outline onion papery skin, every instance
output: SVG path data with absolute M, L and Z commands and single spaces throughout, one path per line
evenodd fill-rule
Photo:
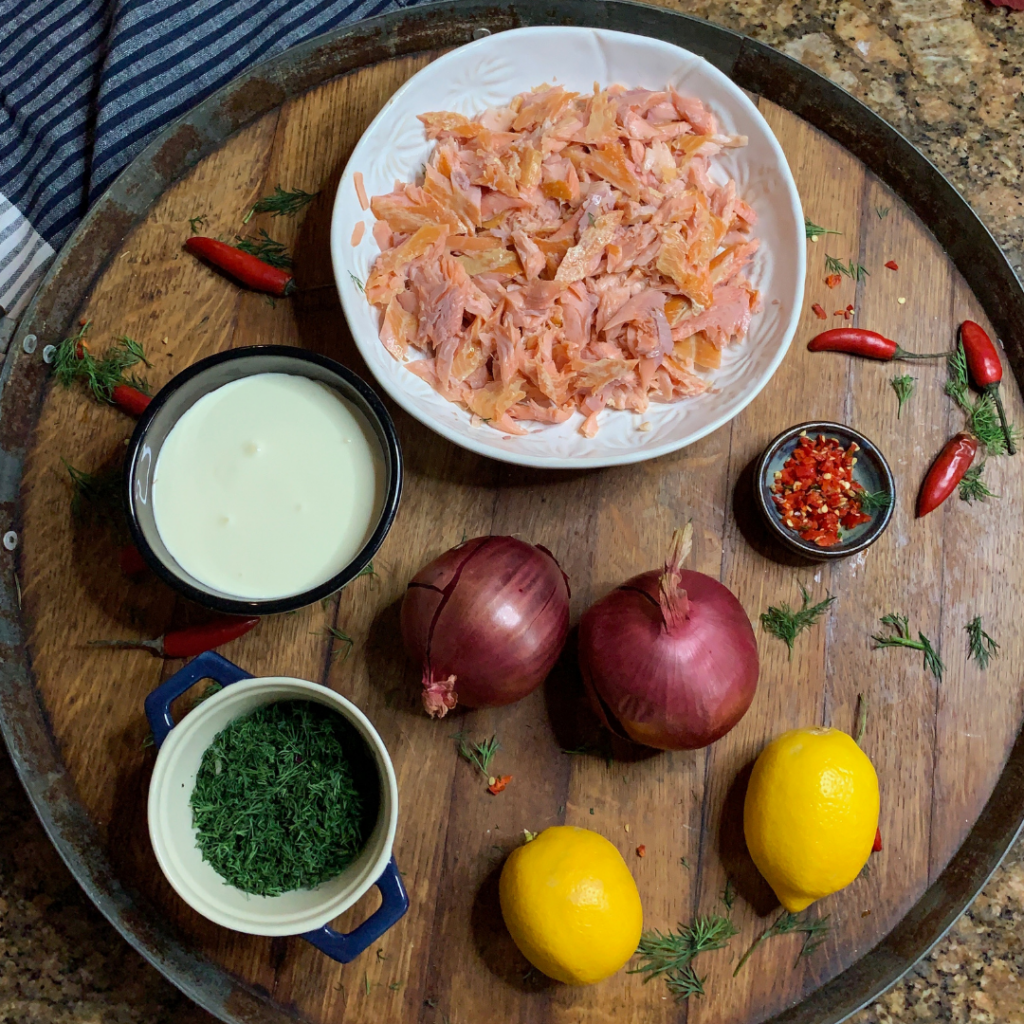
M 423 667 L 423 703 L 429 714 L 440 718 L 458 702 L 470 708 L 505 706 L 526 696 L 542 683 L 561 654 L 569 629 L 569 581 L 549 551 L 512 537 L 478 537 L 446 552 L 421 570 L 409 584 L 401 609 L 401 630 L 407 653 Z
M 643 745 L 670 751 L 703 748 L 732 730 L 748 709 L 754 697 L 760 665 L 753 628 L 740 602 L 722 583 L 703 573 L 679 569 L 678 584 L 689 604 L 674 636 L 668 630 L 659 600 L 662 572 L 652 571 L 634 577 L 592 606 L 581 619 L 579 631 L 579 659 L 583 679 L 596 709 L 610 730 Z

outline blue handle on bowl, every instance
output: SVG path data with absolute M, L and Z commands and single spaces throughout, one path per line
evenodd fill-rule
M 384 871 L 374 884 L 381 893 L 382 903 L 375 913 L 348 935 L 338 932 L 328 925 L 299 935 L 327 956 L 341 963 L 348 963 L 354 959 L 402 918 L 408 910 L 409 899 L 393 856 Z
M 171 703 L 201 679 L 210 679 L 224 686 L 254 677 L 250 674 L 215 652 L 209 651 L 197 656 L 155 690 L 148 695 L 145 701 L 145 713 L 150 724 L 155 746 L 160 747 L 176 724 L 171 714 Z

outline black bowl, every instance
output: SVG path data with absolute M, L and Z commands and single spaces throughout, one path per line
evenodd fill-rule
M 123 479 L 125 506 L 133 541 L 153 571 L 170 586 L 198 604 L 226 614 L 265 615 L 297 610 L 333 593 L 355 578 L 377 552 L 393 523 L 399 503 L 402 484 L 402 457 L 393 421 L 377 395 L 361 378 L 335 360 L 288 346 L 253 346 L 226 351 L 199 361 L 178 374 L 158 392 L 138 422 L 129 443 Z M 349 565 L 319 586 L 294 596 L 269 600 L 249 600 L 220 592 L 195 579 L 173 560 L 158 533 L 149 496 L 152 471 L 164 440 L 183 414 L 199 399 L 221 386 L 244 377 L 263 373 L 284 373 L 306 377 L 331 387 L 365 414 L 380 444 L 385 464 L 384 498 L 378 524 L 369 539 Z
M 779 435 L 767 446 L 757 462 L 754 477 L 755 500 L 770 531 L 787 549 L 810 560 L 825 561 L 843 558 L 864 550 L 882 534 L 890 522 L 895 504 L 895 482 L 888 464 L 876 445 L 857 430 L 839 423 L 823 421 L 798 424 Z M 889 494 L 890 500 L 888 506 L 874 513 L 870 521 L 847 531 L 839 543 L 831 547 L 820 547 L 815 543 L 802 540 L 799 534 L 784 525 L 780 514 L 772 499 L 770 490 L 774 477 L 794 451 L 799 437 L 803 432 L 811 436 L 823 435 L 837 439 L 846 449 L 853 441 L 860 447 L 852 477 L 868 491 Z

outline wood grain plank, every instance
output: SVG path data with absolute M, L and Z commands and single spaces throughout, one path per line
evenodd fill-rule
M 90 652 L 83 642 L 100 635 L 153 635 L 196 614 L 154 581 L 126 585 L 111 568 L 112 541 L 71 523 L 61 455 L 88 469 L 119 453 L 131 421 L 76 394 L 50 390 L 25 471 L 22 586 L 40 695 L 85 806 L 103 830 L 116 870 L 201 952 L 260 990 L 284 1019 L 351 1022 L 500 1020 L 565 1024 L 608 1020 L 757 1022 L 841 971 L 881 937 L 948 860 L 986 799 L 1024 712 L 1019 680 L 1021 597 L 1012 570 L 1022 560 L 1021 459 L 994 460 L 986 473 L 1001 499 L 970 508 L 955 500 L 921 523 L 912 514 L 918 480 L 958 419 L 941 391 L 942 367 L 912 367 L 919 389 L 898 421 L 890 366 L 806 353 L 806 340 L 822 327 L 809 305 L 856 306 L 857 323 L 893 333 L 906 348 L 941 349 L 955 324 L 978 307 L 926 230 L 846 152 L 782 109 L 760 102 L 792 164 L 808 217 L 844 233 L 810 244 L 806 305 L 792 349 L 768 387 L 732 424 L 684 451 L 642 465 L 599 471 L 544 473 L 505 466 L 456 449 L 389 404 L 403 447 L 406 474 L 403 507 L 374 564 L 379 576 L 357 580 L 332 601 L 271 619 L 222 651 L 251 672 L 318 679 L 363 707 L 393 754 L 402 806 L 394 853 L 410 890 L 411 912 L 371 951 L 343 968 L 297 939 L 259 939 L 217 928 L 192 913 L 163 882 L 142 827 L 152 753 L 143 749 L 142 697 L 180 662 L 161 663 L 144 653 Z M 754 620 L 770 604 L 800 601 L 799 584 L 839 598 L 825 624 L 800 637 L 793 654 L 758 630 L 763 672 L 753 707 L 734 732 L 705 752 L 653 755 L 602 737 L 582 694 L 572 645 L 544 687 L 514 707 L 429 721 L 419 708 L 419 674 L 398 643 L 398 610 L 406 583 L 423 564 L 468 536 L 507 532 L 550 547 L 573 580 L 572 617 L 627 577 L 662 564 L 673 527 L 692 517 L 697 534 L 691 565 L 726 581 Z M 114 258 L 84 310 L 99 344 L 127 331 L 155 355 L 151 379 L 158 385 L 199 357 L 242 344 L 287 343 L 330 355 L 367 378 L 333 290 L 327 234 L 336 183 L 353 143 L 390 93 L 431 56 L 388 62 L 324 84 L 233 137 L 167 192 Z M 666 929 L 716 909 L 727 877 L 740 894 L 732 915 L 741 932 L 728 948 L 697 962 L 709 995 L 687 1007 L 674 1004 L 663 985 L 622 972 L 599 986 L 576 990 L 532 976 L 501 925 L 495 886 L 502 859 L 523 834 L 562 821 L 601 831 L 620 849 L 638 881 L 648 927 Z M 762 946 L 734 982 L 731 973 L 741 953 L 779 912 L 744 851 L 741 822 L 744 770 L 768 740 L 787 729 L 822 722 L 851 730 L 858 692 L 869 693 L 872 709 L 865 746 L 880 770 L 885 848 L 866 877 L 818 906 L 834 923 L 828 942 L 813 958 L 798 960 L 799 938 L 778 938 Z M 829 567 L 789 564 L 763 542 L 744 471 L 772 436 L 794 422 L 820 417 L 851 422 L 879 443 L 898 477 L 900 505 L 887 535 L 864 556 Z M 263 228 L 295 252 L 298 294 L 272 304 L 181 253 L 190 217 L 206 216 L 203 232 L 228 238 Z M 911 653 L 871 650 L 878 615 L 897 607 L 940 644 L 949 669 L 936 687 Z M 515 777 L 500 798 L 459 758 L 450 735 L 460 729 L 502 741 L 494 767 Z M 256 216 L 243 228 L 244 211 L 276 185 L 321 193 L 299 219 Z M 963 623 L 977 612 L 1004 648 L 985 674 L 965 662 Z M 858 287 L 826 288 L 824 252 L 864 263 L 872 275 Z M 330 624 L 353 637 L 352 653 L 331 659 Z M 377 897 L 368 897 L 336 922 L 347 929 L 373 910 Z M 1003 388 L 1013 417 L 1024 419 L 1019 389 Z

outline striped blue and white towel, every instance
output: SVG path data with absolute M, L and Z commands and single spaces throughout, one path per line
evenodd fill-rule
M 250 65 L 341 24 L 407 6 L 420 0 L 0 0 L 0 312 L 16 319 L 24 309 L 52 259 L 91 204 L 157 131 Z

